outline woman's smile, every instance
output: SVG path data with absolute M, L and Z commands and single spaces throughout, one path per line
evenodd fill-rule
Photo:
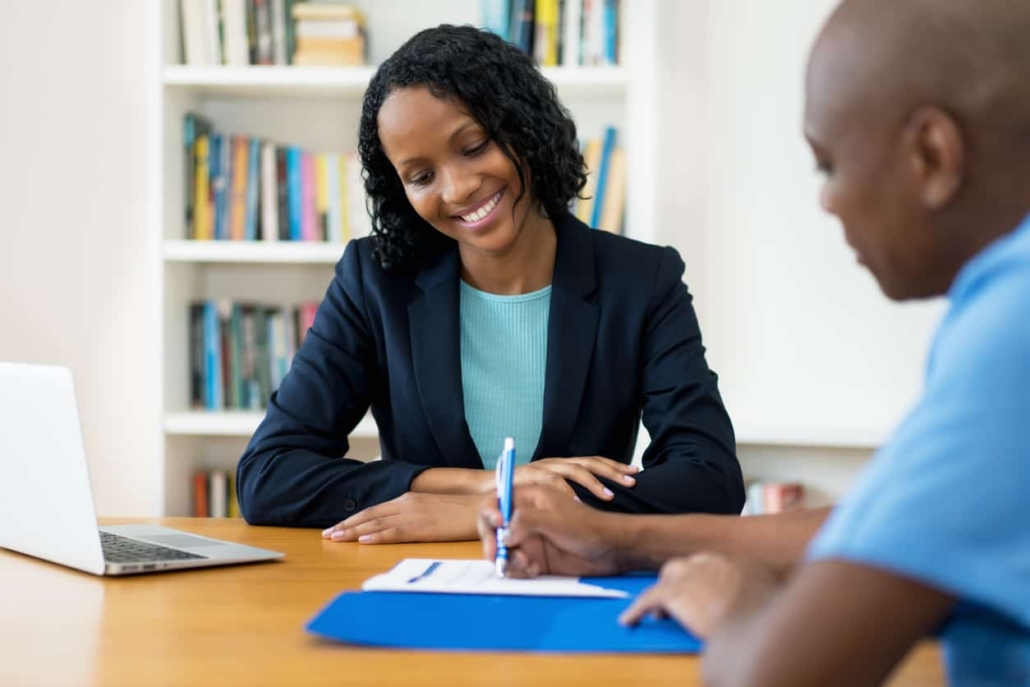
M 466 229 L 479 230 L 490 224 L 499 214 L 498 210 L 501 206 L 501 202 L 506 190 L 506 186 L 494 194 L 466 211 L 453 215 L 454 219 Z

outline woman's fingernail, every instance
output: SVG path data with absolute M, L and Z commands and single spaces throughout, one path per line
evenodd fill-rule
M 361 543 L 367 543 L 372 540 L 372 535 L 366 535 L 359 536 L 358 541 Z
M 605 487 L 602 492 L 607 496 L 614 496 L 614 494 L 609 488 Z
M 626 483 L 633 484 L 636 482 L 635 478 L 629 475 L 625 475 L 624 474 L 623 479 Z
M 343 529 L 332 533 L 331 538 L 335 541 L 339 541 L 343 539 L 346 533 Z
M 324 530 L 323 529 L 322 536 L 323 538 L 327 538 L 330 537 L 334 530 L 333 527 L 331 527 Z
M 582 502 L 580 498 L 576 495 L 574 493 L 573 497 L 574 501 L 578 502 Z

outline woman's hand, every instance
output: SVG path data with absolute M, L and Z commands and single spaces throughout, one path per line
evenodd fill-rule
M 629 487 L 635 486 L 636 480 L 634 476 L 639 469 L 608 458 L 598 456 L 564 457 L 545 458 L 516 467 L 514 475 L 514 483 L 516 487 L 534 484 L 551 486 L 565 492 L 572 498 L 575 494 L 568 481 L 576 482 L 603 500 L 611 500 L 615 494 L 596 478 L 600 476 Z
M 657 583 L 643 592 L 620 616 L 619 623 L 634 626 L 649 614 L 658 617 L 671 617 L 698 638 L 707 639 L 726 618 L 745 607 L 752 608 L 762 604 L 771 597 L 781 584 L 780 578 L 769 569 L 755 563 L 745 562 L 714 553 L 701 553 L 689 557 L 673 559 L 663 566 Z
M 339 542 L 359 542 L 365 544 L 454 541 L 473 540 L 477 538 L 476 524 L 479 511 L 494 500 L 495 496 L 475 495 L 454 495 L 408 492 L 397 498 L 366 509 L 323 531 L 323 538 Z

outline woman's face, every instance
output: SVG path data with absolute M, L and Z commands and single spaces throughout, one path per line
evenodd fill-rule
M 528 216 L 534 221 L 541 221 L 537 213 L 529 213 L 534 204 L 527 194 L 514 209 L 514 202 L 522 187 L 516 168 L 480 125 L 453 100 L 436 98 L 424 86 L 395 90 L 383 103 L 378 116 L 378 132 L 385 152 L 399 176 L 409 202 L 419 215 L 441 233 L 456 240 L 463 250 L 498 255 L 509 251 L 524 231 Z

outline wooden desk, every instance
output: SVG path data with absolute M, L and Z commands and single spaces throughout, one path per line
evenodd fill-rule
M 456 686 L 580 685 L 584 687 L 700 684 L 697 658 L 690 656 L 552 656 L 525 654 L 455 654 L 355 648 L 320 640 L 303 631 L 306 621 L 341 590 L 358 588 L 362 581 L 407 557 L 478 557 L 477 543 L 377 546 L 324 542 L 317 531 L 247 527 L 242 521 L 187 519 L 111 520 L 104 523 L 151 522 L 287 553 L 284 562 L 103 579 L 0 550 L 0 685 L 238 685 L 429 685 Z M 899 687 L 926 687 L 944 684 L 936 646 L 918 647 L 891 684 Z

